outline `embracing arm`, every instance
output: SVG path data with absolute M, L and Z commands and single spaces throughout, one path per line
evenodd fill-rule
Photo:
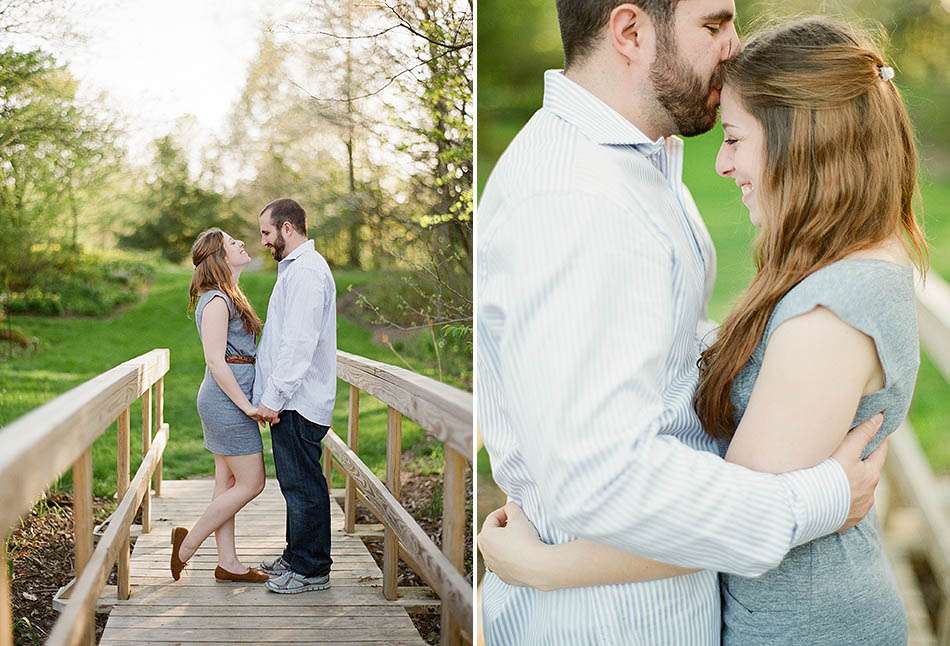
M 220 296 L 211 299 L 205 307 L 202 314 L 201 329 L 202 344 L 206 363 L 215 381 L 221 389 L 234 403 L 241 410 L 250 416 L 253 415 L 255 409 L 242 390 L 225 360 L 225 353 L 227 345 L 228 324 L 229 316 L 228 306 Z

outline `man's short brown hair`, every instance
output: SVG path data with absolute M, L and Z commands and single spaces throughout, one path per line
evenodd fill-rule
M 635 4 L 648 14 L 655 24 L 658 31 L 669 31 L 677 0 L 556 0 L 559 24 L 565 56 L 565 67 L 569 67 L 584 58 L 593 48 L 597 37 L 606 25 L 613 10 L 623 4 Z
M 280 229 L 284 222 L 290 222 L 296 231 L 301 234 L 306 236 L 307 232 L 306 213 L 300 204 L 294 200 L 289 198 L 279 198 L 267 204 L 261 211 L 260 216 L 268 212 L 275 228 Z

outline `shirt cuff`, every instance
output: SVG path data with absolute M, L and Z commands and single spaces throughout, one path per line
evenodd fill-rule
M 268 386 L 264 391 L 260 399 L 260 404 L 274 411 L 278 412 L 282 411 L 287 401 L 287 397 L 282 397 L 281 393 L 275 388 Z
M 829 458 L 813 468 L 786 473 L 779 476 L 789 490 L 792 502 L 792 509 L 796 523 L 792 538 L 791 547 L 796 547 L 838 530 L 845 522 L 851 505 L 850 486 L 846 475 L 840 464 L 834 458 Z

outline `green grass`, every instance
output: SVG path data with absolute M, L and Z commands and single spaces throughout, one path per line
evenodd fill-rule
M 158 273 L 146 298 L 109 319 L 13 317 L 13 325 L 39 340 L 39 349 L 0 364 L 0 426 L 7 423 L 56 396 L 126 360 L 158 347 L 170 348 L 171 368 L 165 379 L 165 418 L 171 430 L 164 456 L 164 477 L 171 479 L 210 477 L 213 473 L 213 455 L 203 447 L 202 431 L 196 409 L 197 390 L 204 373 L 204 360 L 194 321 L 186 312 L 187 292 L 191 272 L 168 268 Z M 387 407 L 370 395 L 362 395 L 361 403 L 359 455 L 377 475 L 385 475 Z M 96 495 L 110 495 L 115 492 L 116 432 L 114 423 L 92 446 Z M 389 350 L 372 344 L 370 332 L 339 316 L 337 333 L 338 349 L 393 364 L 398 360 Z M 263 315 L 276 275 L 272 272 L 244 273 L 240 283 L 257 310 Z M 423 430 L 407 419 L 403 425 L 403 451 L 412 449 L 429 456 L 435 450 L 426 440 Z M 333 427 L 345 437 L 348 391 L 346 383 L 339 381 Z M 372 274 L 351 271 L 334 272 L 339 294 L 372 280 Z M 138 467 L 140 451 L 141 405 L 135 402 L 132 409 L 133 469 Z M 265 462 L 269 478 L 274 476 L 270 437 L 264 433 Z M 70 487 L 68 472 L 56 486 Z M 337 473 L 335 485 L 343 485 Z

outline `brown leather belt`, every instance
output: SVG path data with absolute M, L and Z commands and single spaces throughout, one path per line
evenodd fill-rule
M 233 355 L 229 355 L 225 357 L 226 363 L 235 364 L 255 364 L 255 357 L 251 356 Z

